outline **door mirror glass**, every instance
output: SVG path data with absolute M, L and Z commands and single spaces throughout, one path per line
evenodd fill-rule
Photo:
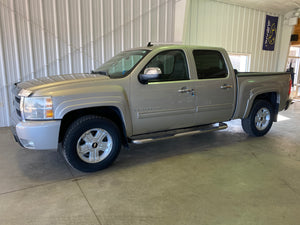
M 159 77 L 162 73 L 160 68 L 158 67 L 149 67 L 144 70 L 144 74 L 140 74 L 139 77 L 140 82 L 147 85 L 148 81 L 158 79 Z

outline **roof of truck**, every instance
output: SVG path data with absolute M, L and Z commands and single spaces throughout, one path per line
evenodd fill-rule
M 170 43 L 164 44 L 159 44 L 151 43 L 149 44 L 148 42 L 148 45 L 134 48 L 132 49 L 127 49 L 130 50 L 139 50 L 143 49 L 147 50 L 151 50 L 163 48 L 166 49 L 170 48 L 171 49 L 178 48 L 182 49 L 180 48 L 198 49 L 216 50 L 224 50 L 224 48 L 216 47 L 202 46 L 192 45 L 176 44 L 178 43 L 172 44 L 168 44 Z

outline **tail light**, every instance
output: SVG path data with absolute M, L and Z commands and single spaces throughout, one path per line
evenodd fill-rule
M 292 80 L 290 78 L 289 85 L 289 90 L 288 94 L 290 97 L 292 86 Z

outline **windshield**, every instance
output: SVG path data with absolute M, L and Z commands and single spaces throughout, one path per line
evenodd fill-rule
M 94 71 L 92 72 L 94 73 L 105 74 L 109 76 L 111 78 L 121 78 L 127 76 L 133 69 L 138 63 L 149 51 L 150 50 L 132 50 L 128 51 L 125 51 L 120 53 L 112 58 Z

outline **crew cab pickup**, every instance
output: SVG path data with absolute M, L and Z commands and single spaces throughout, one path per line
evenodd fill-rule
M 176 45 L 160 45 L 154 46 L 150 44 L 146 47 L 137 48 L 122 52 L 105 63 L 99 68 L 89 74 L 75 74 L 45 77 L 15 84 L 13 91 L 14 97 L 13 101 L 14 109 L 11 116 L 12 130 L 16 140 L 25 148 L 42 150 L 61 149 L 66 160 L 72 167 L 85 172 L 91 172 L 106 168 L 116 159 L 122 146 L 129 146 L 128 143 L 143 143 L 185 135 L 224 129 L 228 126 L 223 122 L 241 118 L 243 130 L 251 136 L 261 136 L 267 133 L 276 119 L 279 111 L 287 109 L 291 102 L 289 98 L 291 85 L 291 78 L 289 73 L 239 73 L 233 69 L 228 55 L 224 49 L 207 47 Z

